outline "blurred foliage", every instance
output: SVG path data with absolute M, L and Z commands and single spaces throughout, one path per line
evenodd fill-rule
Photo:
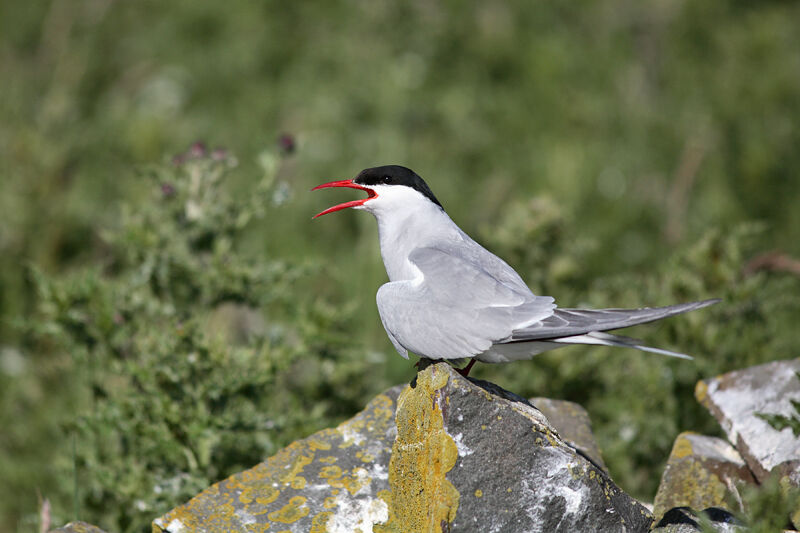
M 32 281 L 38 295 L 36 312 L 22 325 L 28 342 L 60 359 L 71 382 L 67 392 L 74 403 L 73 414 L 60 420 L 67 453 L 57 457 L 55 487 L 74 498 L 72 511 L 115 531 L 145 531 L 150 521 L 220 479 L 259 462 L 283 446 L 358 409 L 366 392 L 358 375 L 370 366 L 340 332 L 349 315 L 308 294 L 297 294 L 292 288 L 312 274 L 307 266 L 291 265 L 276 258 L 256 258 L 237 247 L 237 239 L 249 223 L 274 205 L 277 158 L 246 200 L 229 198 L 224 187 L 226 174 L 237 160 L 221 149 L 209 153 L 199 143 L 172 164 L 145 172 L 151 198 L 123 212 L 116 228 L 103 232 L 103 261 L 68 274 L 50 276 L 34 268 Z M 62 401 L 60 394 L 49 401 Z
M 694 355 L 696 360 L 689 362 L 620 349 L 571 347 L 541 354 L 527 365 L 529 372 L 522 372 L 514 365 L 478 367 L 479 375 L 526 396 L 539 395 L 568 398 L 585 406 L 592 417 L 594 432 L 614 479 L 623 487 L 638 487 L 645 498 L 655 493 L 663 466 L 678 432 L 688 430 L 722 436 L 716 421 L 692 398 L 696 381 L 726 371 L 796 355 L 796 347 L 800 345 L 800 332 L 791 325 L 800 315 L 800 281 L 795 277 L 777 277 L 761 273 L 751 276 L 742 271 L 744 260 L 756 253 L 765 230 L 762 224 L 742 224 L 729 231 L 709 230 L 698 242 L 677 250 L 674 256 L 643 274 L 609 274 L 586 281 L 580 267 L 600 243 L 578 238 L 551 202 L 537 199 L 522 209 L 510 208 L 491 247 L 502 256 L 510 258 L 534 290 L 544 294 L 557 294 L 559 299 L 577 307 L 635 307 L 639 305 L 700 300 L 713 295 L 722 299 L 720 304 L 673 319 L 630 330 L 626 335 L 645 337 L 645 343 Z
M 730 509 L 745 509 L 741 513 L 741 519 L 747 526 L 747 531 L 754 533 L 772 533 L 777 531 L 792 530 L 800 526 L 800 488 L 792 486 L 788 478 L 773 473 L 763 484 L 757 487 L 746 487 L 738 500 L 733 498 L 727 503 Z
M 650 500 L 672 441 L 679 430 L 719 431 L 691 396 L 696 379 L 765 361 L 798 356 L 798 279 L 790 273 L 745 269 L 752 258 L 770 250 L 800 256 L 800 98 L 800 55 L 796 28 L 800 7 L 796 2 L 587 2 L 252 2 L 7 1 L 0 8 L 0 353 L 0 457 L 0 530 L 31 529 L 39 496 L 51 499 L 56 522 L 75 513 L 109 528 L 144 528 L 142 520 L 198 487 L 265 456 L 294 438 L 345 417 L 386 386 L 412 378 L 414 368 L 394 353 L 378 321 L 373 295 L 384 277 L 373 220 L 362 213 L 342 213 L 311 223 L 310 216 L 337 199 L 304 193 L 312 186 L 377 164 L 404 163 L 422 174 L 458 224 L 517 267 L 535 291 L 556 296 L 562 306 L 658 305 L 717 295 L 725 300 L 718 306 L 629 333 L 697 357 L 692 364 L 623 350 L 567 348 L 507 367 L 477 366 L 474 373 L 518 392 L 576 400 L 587 406 L 614 478 L 633 495 Z M 221 175 L 234 161 L 223 152 L 184 154 L 180 164 L 139 171 L 199 139 L 235 148 L 237 172 Z

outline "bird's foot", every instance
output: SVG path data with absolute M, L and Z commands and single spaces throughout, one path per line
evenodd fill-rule
M 420 372 L 424 370 L 428 367 L 440 361 L 422 357 L 414 366 L 416 367 L 418 372 Z
M 430 366 L 443 361 L 441 360 L 436 360 L 425 358 L 420 358 L 418 362 L 414 365 L 417 369 L 418 373 L 424 370 Z M 454 368 L 454 370 L 464 377 L 468 377 L 470 371 L 473 366 L 477 360 L 473 358 L 463 369 Z
M 462 369 L 455 369 L 459 374 L 466 378 L 471 370 L 471 369 L 477 360 L 475 359 L 471 359 L 467 366 Z

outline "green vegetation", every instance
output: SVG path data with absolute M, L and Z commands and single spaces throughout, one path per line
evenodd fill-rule
M 746 510 L 741 517 L 742 521 L 748 525 L 748 531 L 755 533 L 770 533 L 778 531 L 795 529 L 800 521 L 800 489 L 791 485 L 788 478 L 773 473 L 760 487 L 747 487 L 742 492 L 740 501 L 728 501 L 729 508 L 736 509 L 743 505 Z
M 32 321 L 31 338 L 69 356 L 74 372 L 70 391 L 77 396 L 78 416 L 67 419 L 62 429 L 73 442 L 72 476 L 64 475 L 78 499 L 74 512 L 124 531 L 140 528 L 158 514 L 231 473 L 245 469 L 277 451 L 287 438 L 297 438 L 358 408 L 365 391 L 354 382 L 365 367 L 340 333 L 347 315 L 290 290 L 307 271 L 264 256 L 257 262 L 235 250 L 235 239 L 254 217 L 262 215 L 274 198 L 273 173 L 266 174 L 247 201 L 227 199 L 221 186 L 234 159 L 221 150 L 208 156 L 198 144 L 176 166 L 147 173 L 154 196 L 136 211 L 123 211 L 119 229 L 103 235 L 107 247 L 102 270 L 92 267 L 75 274 L 50 278 L 36 271 L 34 278 L 39 308 Z M 262 312 L 276 310 L 268 324 Z
M 795 400 L 790 400 L 794 412 L 789 416 L 779 414 L 757 413 L 755 414 L 771 425 L 770 426 L 779 431 L 780 431 L 788 427 L 796 437 L 800 437 L 800 402 Z M 797 379 L 800 380 L 800 373 L 797 373 Z
M 691 396 L 697 379 L 750 365 L 799 355 L 800 280 L 784 262 L 753 259 L 773 250 L 800 257 L 800 98 L 800 48 L 795 35 L 800 6 L 783 2 L 725 2 L 633 4 L 618 0 L 573 3 L 299 3 L 123 2 L 61 0 L 3 5 L 0 26 L 0 360 L 0 530 L 31 531 L 40 499 L 51 500 L 54 524 L 78 517 L 117 531 L 144 531 L 150 518 L 225 475 L 254 463 L 295 439 L 347 417 L 383 388 L 412 378 L 413 366 L 396 355 L 380 327 L 373 296 L 384 278 L 373 219 L 364 213 L 342 213 L 311 222 L 311 215 L 354 192 L 307 193 L 312 186 L 380 163 L 404 163 L 421 173 L 459 225 L 517 268 L 534 289 L 568 306 L 634 306 L 722 296 L 724 304 L 628 333 L 697 356 L 691 364 L 625 350 L 567 348 L 510 366 L 477 365 L 473 373 L 521 394 L 571 399 L 586 405 L 614 480 L 637 497 L 651 499 L 674 438 L 681 429 L 718 434 L 718 427 Z M 231 151 L 209 151 L 197 144 L 173 163 L 170 159 L 200 138 Z

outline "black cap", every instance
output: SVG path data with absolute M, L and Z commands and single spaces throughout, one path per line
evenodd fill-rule
M 422 178 L 409 168 L 398 165 L 386 165 L 362 170 L 353 181 L 358 184 L 366 186 L 375 185 L 395 185 L 406 186 L 416 190 L 435 204 L 442 208 L 442 204 L 438 201 L 431 190 Z

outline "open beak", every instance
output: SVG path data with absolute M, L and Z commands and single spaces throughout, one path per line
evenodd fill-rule
M 312 218 L 316 218 L 326 214 L 348 208 L 360 206 L 369 200 L 378 196 L 374 190 L 364 187 L 353 182 L 353 180 L 340 180 L 322 184 L 313 188 L 312 191 L 325 188 L 344 187 L 358 189 L 365 191 L 368 195 L 368 197 L 363 199 L 342 203 L 329 208 L 317 214 Z

